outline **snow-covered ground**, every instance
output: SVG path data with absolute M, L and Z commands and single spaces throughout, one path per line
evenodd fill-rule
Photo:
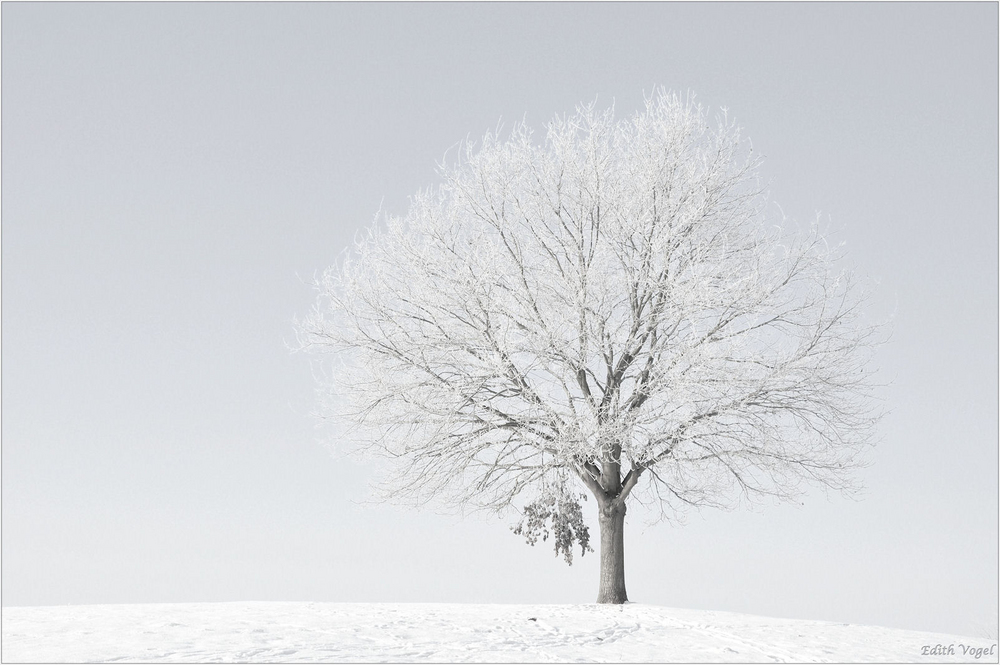
M 219 662 L 564 662 L 568 661 L 639 662 L 997 662 L 998 649 L 992 640 L 837 623 L 778 619 L 722 612 L 682 610 L 639 604 L 621 606 L 261 602 L 4 607 L 2 611 L 2 662 Z

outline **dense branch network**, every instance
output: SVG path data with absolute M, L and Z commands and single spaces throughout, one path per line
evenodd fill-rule
M 563 496 L 575 477 L 608 510 L 639 490 L 668 513 L 688 505 L 725 504 L 742 495 L 794 495 L 803 480 L 846 488 L 876 419 L 866 367 L 879 330 L 861 323 L 862 294 L 847 273 L 834 270 L 838 257 L 815 228 L 798 237 L 766 221 L 756 175 L 758 164 L 735 126 L 723 116 L 711 124 L 700 106 L 662 91 L 649 98 L 644 110 L 626 122 L 588 106 L 549 124 L 542 142 L 521 124 L 505 140 L 492 133 L 442 170 L 443 183 L 414 197 L 408 215 L 376 224 L 337 268 L 327 271 L 318 285 L 321 301 L 299 328 L 304 348 L 341 352 L 330 385 L 337 411 L 354 422 L 357 444 L 395 459 L 395 474 L 384 486 L 400 498 L 441 498 L 492 509 Z

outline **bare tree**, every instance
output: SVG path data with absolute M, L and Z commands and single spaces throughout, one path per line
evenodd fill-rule
M 798 235 L 768 221 L 757 177 L 758 159 L 724 112 L 713 122 L 697 104 L 659 89 L 633 118 L 623 121 L 591 105 L 551 122 L 541 143 L 520 123 L 504 141 L 496 131 L 440 169 L 442 183 L 414 196 L 407 216 L 380 219 L 342 262 L 319 280 L 319 303 L 298 328 L 303 349 L 338 353 L 324 385 L 327 414 L 350 419 L 355 445 L 394 459 L 393 473 L 382 486 L 394 497 L 422 502 L 431 498 L 499 511 L 514 506 L 524 517 L 515 529 L 532 543 L 553 534 L 556 550 L 571 563 L 573 543 L 590 548 L 580 502 L 587 490 L 596 499 L 600 529 L 600 603 L 625 603 L 623 532 L 627 501 L 634 496 L 659 506 L 664 517 L 687 506 L 730 505 L 742 496 L 794 496 L 804 481 L 845 489 L 878 420 L 866 367 L 879 331 L 859 319 L 862 293 L 836 264 L 840 258 L 815 228 Z

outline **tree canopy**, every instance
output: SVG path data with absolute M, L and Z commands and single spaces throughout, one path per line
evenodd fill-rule
M 522 123 L 503 136 L 491 132 L 440 168 L 440 183 L 415 195 L 405 216 L 382 216 L 318 282 L 319 300 L 299 329 L 302 347 L 337 354 L 327 373 L 325 413 L 351 421 L 354 446 L 391 458 L 394 471 L 382 486 L 398 497 L 422 501 L 434 498 L 488 509 L 529 508 L 519 529 L 531 540 L 550 518 L 558 549 L 568 556 L 574 540 L 588 547 L 577 498 L 586 487 L 603 510 L 632 496 L 660 507 L 665 517 L 691 505 L 730 505 L 742 496 L 794 496 L 806 482 L 847 489 L 877 420 L 868 365 L 880 332 L 860 317 L 864 294 L 816 225 L 802 231 L 769 213 L 758 175 L 760 161 L 725 112 L 713 118 L 692 100 L 658 89 L 633 117 L 621 120 L 592 104 L 550 122 L 540 140 Z

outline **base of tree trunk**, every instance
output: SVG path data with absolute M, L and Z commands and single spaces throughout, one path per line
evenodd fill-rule
M 614 508 L 607 506 L 599 506 L 599 521 L 601 536 L 601 560 L 600 583 L 597 604 L 622 604 L 628 602 L 624 573 L 624 540 L 623 536 L 625 512 L 625 505 Z
M 613 592 L 610 594 L 606 595 L 602 593 L 598 595 L 597 604 L 624 604 L 629 602 L 627 595 L 623 592 L 619 594 Z

